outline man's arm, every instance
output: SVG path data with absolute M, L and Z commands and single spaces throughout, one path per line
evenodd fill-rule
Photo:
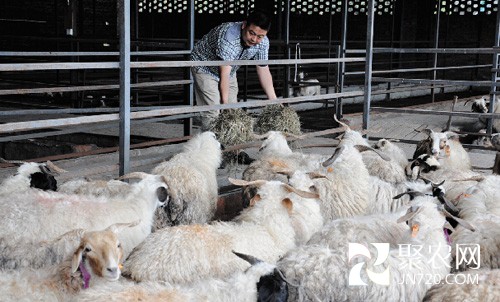
M 274 89 L 272 76 L 270 72 L 269 66 L 256 66 L 259 80 L 262 87 L 269 100 L 272 100 L 277 98 Z
M 231 70 L 231 66 L 219 66 L 220 81 L 219 84 L 219 90 L 221 98 L 221 104 L 228 104 L 229 100 L 228 101 L 229 95 L 229 78 Z

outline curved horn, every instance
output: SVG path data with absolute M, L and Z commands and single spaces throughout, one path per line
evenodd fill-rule
M 264 180 L 259 180 L 249 181 L 238 179 L 234 179 L 230 177 L 228 179 L 230 183 L 231 183 L 238 186 L 246 186 L 253 185 L 259 187 L 266 183 L 268 181 Z
M 344 146 L 341 147 L 336 149 L 331 157 L 324 162 L 322 164 L 323 167 L 327 167 L 328 166 L 337 160 L 337 159 L 341 154 L 346 147 Z
M 420 207 L 416 210 L 413 209 L 413 207 L 410 207 L 407 212 L 406 214 L 399 218 L 398 217 L 397 223 L 400 223 L 404 221 L 407 221 L 411 219 L 423 210 L 423 207 Z
M 150 174 L 143 172 L 133 172 L 126 174 L 115 179 L 118 180 L 129 179 L 134 178 L 143 179 L 150 175 Z
M 471 98 L 472 99 L 469 99 L 464 102 L 464 106 L 466 106 L 468 102 L 472 102 L 475 101 Z
M 440 207 L 440 209 L 446 217 L 448 217 L 454 220 L 465 228 L 469 229 L 470 231 L 475 232 L 475 229 L 471 224 L 464 220 L 454 216 L 447 211 L 442 207 Z
M 65 173 L 69 171 L 63 169 L 59 167 L 49 160 L 46 163 L 46 165 L 51 171 L 59 173 Z
M 333 117 L 336 122 L 341 125 L 345 128 L 351 130 L 351 128 L 345 123 L 338 120 L 336 114 L 334 114 Z
M 44 165 L 40 165 L 39 167 L 42 172 L 43 173 L 51 176 L 55 176 L 59 174 L 50 170 L 49 169 L 49 168 Z
M 369 146 L 361 145 L 355 145 L 354 147 L 360 152 L 368 151 L 372 151 L 376 153 L 380 157 L 384 160 L 386 161 L 390 161 L 391 159 L 390 157 L 376 149 L 373 148 Z
M 287 184 L 283 184 L 282 186 L 289 192 L 292 192 L 304 198 L 311 198 L 315 199 L 319 198 L 319 194 L 305 191 L 299 190 Z
M 397 195 L 392 198 L 394 199 L 398 199 L 402 197 L 407 194 L 411 196 L 412 195 L 418 196 L 422 196 L 426 195 L 421 192 L 417 191 L 406 191 L 408 192 L 404 192 Z
M 477 176 L 473 177 L 464 179 L 460 179 L 452 180 L 452 182 L 470 181 L 475 181 L 480 182 L 484 180 L 485 178 L 485 176 Z
M 0 163 L 6 163 L 10 164 L 21 165 L 25 163 L 26 163 L 26 161 L 14 160 L 6 160 L 2 158 L 0 158 Z
M 253 256 L 236 252 L 233 250 L 232 249 L 232 253 L 239 257 L 240 258 L 246 261 L 252 265 L 262 262 L 264 262 L 263 261 Z
M 116 223 L 109 226 L 105 229 L 111 231 L 116 234 L 120 233 L 122 230 L 128 227 L 134 227 L 140 224 L 141 220 L 139 219 L 140 220 L 136 220 L 129 223 Z
M 431 186 L 434 188 L 438 187 L 444 184 L 445 180 L 441 181 L 443 182 L 437 183 L 433 183 L 431 180 Z

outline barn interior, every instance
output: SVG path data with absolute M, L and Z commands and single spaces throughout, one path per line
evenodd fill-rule
M 132 172 L 151 172 L 155 167 L 182 152 L 186 143 L 201 133 L 200 114 L 210 110 L 242 110 L 256 120 L 270 105 L 294 109 L 300 121 L 300 132 L 287 138 L 292 149 L 303 154 L 331 155 L 339 144 L 347 127 L 360 132 L 370 145 L 382 139 L 390 140 L 406 153 L 409 164 L 414 163 L 418 146 L 432 132 L 454 133 L 470 158 L 473 172 L 485 177 L 500 174 L 500 141 L 495 123 L 500 117 L 497 95 L 500 72 L 500 1 L 494 0 L 134 0 L 78 0 L 54 1 L 0 0 L 0 182 L 17 173 L 20 164 L 28 162 L 53 162 L 66 171 L 55 176 L 60 184 L 76 179 L 109 181 Z M 271 18 L 269 61 L 258 63 L 270 66 L 277 98 L 269 101 L 262 89 L 253 59 L 238 61 L 238 102 L 229 105 L 196 106 L 192 68 L 207 63 L 189 60 L 194 44 L 220 23 L 242 21 L 255 8 L 267 12 Z M 249 165 L 237 154 L 245 154 L 252 160 L 259 160 L 263 137 L 242 138 L 241 134 L 236 141 L 225 142 L 224 163 L 217 170 L 218 200 L 214 220 L 230 221 L 246 208 L 240 185 L 236 185 L 228 178 L 241 179 Z M 488 105 L 485 111 L 477 111 L 474 106 L 482 98 Z M 220 61 L 210 61 L 211 66 L 225 65 Z

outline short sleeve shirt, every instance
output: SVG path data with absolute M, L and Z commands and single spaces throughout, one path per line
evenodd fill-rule
M 268 60 L 269 40 L 267 36 L 258 44 L 250 47 L 242 46 L 241 32 L 242 22 L 231 22 L 224 23 L 214 28 L 200 40 L 196 43 L 191 54 L 191 60 L 196 61 L 217 61 L 222 60 L 226 61 L 239 60 Z M 219 66 L 198 66 L 194 69 L 209 74 L 220 80 L 219 70 Z M 240 66 L 232 65 L 230 76 L 233 77 Z

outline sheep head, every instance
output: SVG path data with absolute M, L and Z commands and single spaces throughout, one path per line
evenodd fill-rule
M 101 231 L 92 231 L 84 233 L 79 246 L 73 256 L 71 264 L 71 269 L 74 274 L 79 268 L 85 281 L 84 287 L 88 287 L 89 278 L 96 276 L 110 281 L 114 281 L 118 280 L 121 274 L 121 263 L 123 259 L 123 250 L 121 244 L 118 239 L 117 234 L 124 229 L 138 225 L 141 221 L 136 221 L 129 223 L 124 223 L 114 224 Z

